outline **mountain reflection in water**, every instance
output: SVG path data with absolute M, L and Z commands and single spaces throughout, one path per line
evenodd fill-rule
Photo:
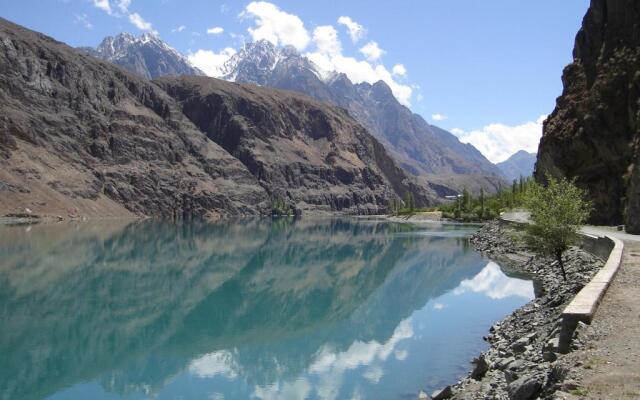
M 409 225 L 347 219 L 259 220 L 247 219 L 206 224 L 151 221 L 40 225 L 29 227 L 2 227 L 0 234 L 0 399 L 201 398 L 398 398 L 451 381 L 466 371 L 469 359 L 484 347 L 481 338 L 491 324 L 533 297 L 532 282 L 509 278 L 495 265 L 470 249 L 467 227 L 416 228 Z

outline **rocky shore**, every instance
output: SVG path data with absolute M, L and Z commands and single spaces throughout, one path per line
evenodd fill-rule
M 536 255 L 525 245 L 523 232 L 511 226 L 491 221 L 471 238 L 474 248 L 501 263 L 507 274 L 526 274 L 534 279 L 536 298 L 493 326 L 484 339 L 490 344 L 490 348 L 472 361 L 473 370 L 468 376 L 455 384 L 432 394 L 432 399 L 508 399 L 512 400 L 545 399 L 563 399 L 580 390 L 575 382 L 569 379 L 568 374 L 572 367 L 570 357 L 559 353 L 558 344 L 562 311 L 580 290 L 604 264 L 602 260 L 575 246 L 565 253 L 564 260 L 568 280 L 563 281 L 556 261 Z M 571 345 L 572 350 L 584 347 L 586 343 L 585 334 L 588 326 L 581 324 L 575 332 Z

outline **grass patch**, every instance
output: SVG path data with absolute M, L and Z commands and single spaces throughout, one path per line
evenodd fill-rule
M 584 396 L 588 395 L 588 390 L 585 388 L 580 387 L 569 391 L 570 394 L 578 396 Z

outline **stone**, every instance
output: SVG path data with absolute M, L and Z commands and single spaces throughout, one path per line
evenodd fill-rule
M 545 344 L 544 349 L 546 351 L 557 352 L 560 348 L 560 337 L 556 337 L 551 339 Z
M 453 392 L 451 386 L 447 386 L 442 389 L 434 391 L 431 396 L 432 400 L 442 400 L 451 398 L 453 396 Z
M 421 390 L 418 395 L 418 399 L 421 400 L 431 400 L 431 397 L 425 392 Z
M 542 389 L 542 384 L 537 377 L 533 376 L 524 376 L 512 382 L 508 386 L 508 392 L 510 400 L 527 400 L 534 399 Z
M 484 354 L 482 354 L 478 357 L 473 359 L 471 363 L 473 365 L 473 369 L 471 373 L 471 378 L 478 380 L 482 379 L 486 373 L 489 369 L 489 365 L 486 361 Z
M 527 346 L 529 342 L 529 339 L 525 337 L 520 339 L 513 343 L 510 347 L 513 352 L 517 354 L 517 353 L 521 353 L 525 351 Z
M 549 362 L 553 362 L 557 360 L 557 354 L 551 351 L 544 351 L 542 355 L 544 361 Z
M 508 365 L 516 360 L 514 357 L 510 357 L 506 358 L 498 359 L 494 365 L 495 368 L 501 370 L 505 369 L 507 366 Z
M 506 368 L 510 370 L 516 370 L 516 371 L 521 369 L 528 364 L 527 363 L 527 362 L 521 359 L 520 359 L 512 361 L 508 364 L 507 364 Z

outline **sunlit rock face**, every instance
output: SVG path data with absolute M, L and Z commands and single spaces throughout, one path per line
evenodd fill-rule
M 145 79 L 131 74 L 113 65 L 80 53 L 64 44 L 0 18 L 0 180 L 0 214 L 23 212 L 26 207 L 38 214 L 112 217 L 116 216 L 215 217 L 230 215 L 268 213 L 270 207 L 267 194 L 243 164 L 207 138 L 184 116 L 176 102 L 159 88 Z
M 305 213 L 312 210 L 358 214 L 377 214 L 385 212 L 390 198 L 404 198 L 410 192 L 418 205 L 432 205 L 438 195 L 421 187 L 396 164 L 379 141 L 374 138 L 344 110 L 295 93 L 250 85 L 232 83 L 205 77 L 181 77 L 177 78 L 163 78 L 153 81 L 181 104 L 184 114 L 210 138 L 242 162 L 272 196 L 283 200 Z
M 563 73 L 564 90 L 562 96 L 558 98 L 556 108 L 545 123 L 535 174 L 538 180 L 544 180 L 546 173 L 574 178 L 579 185 L 587 190 L 590 199 L 594 202 L 593 223 L 611 225 L 626 222 L 629 232 L 640 232 L 640 166 L 640 102 L 640 10 L 635 0 L 592 0 L 576 38 L 573 63 L 566 67 Z

